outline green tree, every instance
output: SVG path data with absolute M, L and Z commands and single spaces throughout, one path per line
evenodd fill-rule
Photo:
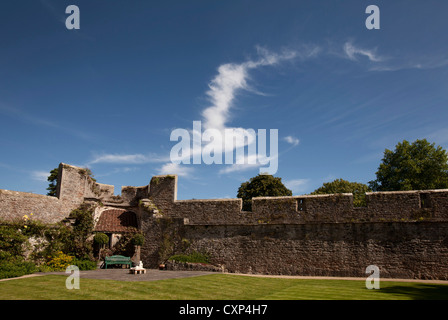
M 143 234 L 141 233 L 135 233 L 132 237 L 132 239 L 131 240 L 133 245 L 138 246 L 142 246 L 144 243 L 145 239 Z
M 76 258 L 83 259 L 91 259 L 92 249 L 92 241 L 87 240 L 91 235 L 93 231 L 94 226 L 93 211 L 93 207 L 83 204 L 76 209 L 72 210 L 69 215 L 69 218 L 76 219 L 72 227 L 72 231 L 67 242 L 68 246 L 67 251 L 75 255 Z
M 285 187 L 281 180 L 281 178 L 270 175 L 263 175 L 259 174 L 248 181 L 242 183 L 238 190 L 237 197 L 243 199 L 243 210 L 247 211 L 251 211 L 252 199 L 253 197 L 274 196 L 292 196 L 292 191 Z
M 94 237 L 94 242 L 99 245 L 102 246 L 103 246 L 109 243 L 109 237 L 104 233 L 99 232 L 101 233 L 96 233 Z
M 391 191 L 439 189 L 448 188 L 448 156 L 446 151 L 440 146 L 435 147 L 435 143 L 430 143 L 425 139 L 421 140 L 417 140 L 411 143 L 405 140 L 397 144 L 394 151 L 386 149 L 381 163 L 376 174 L 376 180 L 370 181 L 369 184 L 374 191 Z
M 325 183 L 324 182 L 323 186 L 315 190 L 310 194 L 328 194 L 349 193 L 353 193 L 353 205 L 356 207 L 366 206 L 365 193 L 372 191 L 366 184 L 355 182 L 351 182 L 341 179 L 337 179 L 331 182 Z
M 47 179 L 50 183 L 46 190 L 48 190 L 47 195 L 56 197 L 57 195 L 57 184 L 58 172 L 58 168 L 56 168 L 52 170 L 51 169 L 50 174 Z

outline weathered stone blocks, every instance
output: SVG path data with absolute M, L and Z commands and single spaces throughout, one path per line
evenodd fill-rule
M 145 242 L 141 249 L 141 259 L 146 267 L 155 268 L 172 254 L 186 253 L 194 251 L 207 253 L 211 256 L 213 264 L 221 266 L 228 272 L 325 276 L 348 276 L 365 277 L 365 267 L 373 264 L 378 266 L 382 277 L 418 278 L 427 279 L 448 279 L 448 190 L 436 190 L 366 193 L 366 207 L 354 208 L 352 194 L 308 195 L 285 197 L 259 197 L 252 200 L 253 212 L 242 211 L 242 199 L 177 200 L 177 175 L 154 176 L 148 186 L 136 187 L 123 187 L 121 197 L 114 196 L 114 187 L 95 182 L 84 169 L 61 163 L 59 170 L 57 197 L 52 197 L 28 193 L 0 190 L 0 219 L 5 220 L 16 220 L 33 213 L 33 218 L 49 223 L 60 222 L 74 209 L 86 201 L 97 203 L 99 207 L 95 212 L 96 221 L 103 210 L 119 207 L 136 213 L 138 227 L 145 236 Z

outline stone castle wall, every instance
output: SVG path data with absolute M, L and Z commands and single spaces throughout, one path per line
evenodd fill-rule
M 0 190 L 0 216 L 1 220 L 12 221 L 22 220 L 23 216 L 33 214 L 33 219 L 37 219 L 49 223 L 55 223 L 60 221 L 68 215 L 71 209 L 62 201 L 59 198 L 29 193 L 4 190 Z
M 230 272 L 279 274 L 345 276 L 365 276 L 365 268 L 369 265 L 377 265 L 384 277 L 448 279 L 448 190 L 436 190 L 393 192 L 375 192 L 366 194 L 366 207 L 353 207 L 353 194 L 309 195 L 286 197 L 267 197 L 253 198 L 251 212 L 242 211 L 242 199 L 177 200 L 177 176 L 154 176 L 147 186 L 136 187 L 124 186 L 120 197 L 114 196 L 114 187 L 96 182 L 82 168 L 61 164 L 59 170 L 57 198 L 29 193 L 0 190 L 0 220 L 22 219 L 23 215 L 33 213 L 33 217 L 48 223 L 60 222 L 74 209 L 85 201 L 95 201 L 109 208 L 119 207 L 136 212 L 139 229 L 144 233 L 146 240 L 141 250 L 141 258 L 145 266 L 154 268 L 173 254 L 193 252 L 204 252 L 210 255 L 213 263 Z
M 198 252 L 210 255 L 212 264 L 227 272 L 240 273 L 282 275 L 323 276 L 366 277 L 365 269 L 370 265 L 378 266 L 382 278 L 433 279 L 448 280 L 448 221 L 396 222 L 354 222 L 332 223 L 276 224 L 225 224 L 203 225 L 186 224 L 184 219 L 156 217 L 147 215 L 142 222 L 142 229 L 147 239 L 141 251 L 141 259 L 146 266 L 155 268 L 173 254 Z
M 57 193 L 56 197 L 30 193 L 5 190 L 0 190 L 0 220 L 13 221 L 22 219 L 24 215 L 29 215 L 33 212 L 33 219 L 37 219 L 46 223 L 55 223 L 59 222 L 68 216 L 72 210 L 76 208 L 88 199 L 105 199 L 114 195 L 114 186 L 97 183 L 88 175 L 85 169 L 60 163 L 59 167 L 58 176 Z
M 147 237 L 147 245 L 142 251 L 143 262 L 156 268 L 158 262 L 163 262 L 160 253 L 166 251 L 166 243 L 170 241 L 173 251 L 209 253 L 213 263 L 230 272 L 318 276 L 339 276 L 366 277 L 365 270 L 368 265 L 378 265 L 382 277 L 435 279 L 448 280 L 448 218 L 448 190 L 366 193 L 367 207 L 354 208 L 352 194 L 295 196 L 291 197 L 266 197 L 254 198 L 251 212 L 241 211 L 242 199 L 176 200 L 177 177 L 158 176 L 151 180 L 148 196 L 157 208 L 158 215 L 153 216 L 143 213 L 142 229 Z
M 247 224 L 276 223 L 297 224 L 317 222 L 342 222 L 407 221 L 427 220 L 436 221 L 448 221 L 448 190 L 403 191 L 399 192 L 374 192 L 366 193 L 366 207 L 353 207 L 353 194 L 308 195 L 285 197 L 258 197 L 252 199 L 252 212 L 241 211 L 242 205 L 242 199 L 181 200 L 177 200 L 177 176 L 159 176 L 152 179 L 149 188 L 149 197 L 166 217 L 188 218 L 190 224 Z
M 375 265 L 379 267 L 381 277 L 403 278 L 436 279 L 448 280 L 448 238 L 448 222 L 433 223 L 429 222 L 414 223 L 410 222 L 376 222 L 374 223 L 330 223 L 308 224 L 269 224 L 253 226 L 235 225 L 204 225 L 186 226 L 183 235 L 189 242 L 191 250 L 210 254 L 212 264 L 221 265 L 229 272 L 243 273 L 318 276 L 366 277 L 366 266 Z

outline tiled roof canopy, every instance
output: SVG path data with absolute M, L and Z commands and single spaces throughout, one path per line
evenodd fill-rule
M 121 209 L 111 209 L 109 210 L 105 210 L 101 215 L 95 227 L 94 231 L 103 232 L 114 232 L 118 233 L 133 232 L 137 230 L 137 221 L 136 216 L 134 212 L 128 211 Z

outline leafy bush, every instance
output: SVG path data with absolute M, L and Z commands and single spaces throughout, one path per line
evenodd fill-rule
M 24 235 L 18 227 L 18 226 L 10 224 L 12 225 L 0 225 L 0 251 L 6 253 L 10 256 L 21 256 L 23 253 L 23 245 L 28 241 L 28 237 Z
M 86 260 L 80 260 L 75 258 L 71 261 L 70 265 L 72 265 L 76 266 L 81 270 L 95 270 L 97 267 L 97 263 L 96 261 Z M 60 267 L 56 269 L 51 266 L 47 264 L 43 264 L 37 267 L 39 272 L 47 272 L 60 271 L 64 271 L 67 270 L 61 267 Z
M 24 275 L 33 273 L 37 271 L 36 265 L 32 262 L 26 262 L 23 258 L 17 257 L 11 257 L 7 259 L 0 259 L 0 279 L 15 277 L 23 276 Z
M 56 271 L 61 271 L 65 270 L 68 266 L 72 264 L 74 257 L 63 253 L 64 252 L 60 251 L 55 256 L 51 257 L 49 261 L 47 262 L 47 266 Z
M 132 240 L 131 240 L 133 245 L 138 246 L 142 246 L 144 243 L 144 238 L 143 234 L 139 233 L 137 233 L 133 235 Z
M 97 263 L 93 258 L 92 242 L 89 238 L 92 234 L 94 225 L 93 214 L 93 207 L 89 205 L 82 205 L 71 212 L 69 217 L 75 219 L 74 225 L 67 225 L 63 222 L 56 224 L 46 224 L 32 219 L 33 214 L 31 213 L 16 221 L 0 221 L 0 278 L 16 277 L 36 272 L 64 271 L 70 265 L 75 265 L 81 270 L 93 270 L 97 268 Z M 106 243 L 110 240 L 105 233 L 95 235 L 95 242 L 100 243 Z M 123 244 L 123 251 L 131 243 L 131 238 L 127 236 L 127 240 Z M 137 244 L 142 242 L 142 238 L 136 237 L 132 242 Z
M 196 252 L 194 252 L 188 255 L 175 255 L 171 256 L 168 260 L 172 260 L 180 262 L 200 263 L 210 263 L 210 259 L 209 255 Z
M 97 264 L 96 261 L 89 260 L 85 259 L 78 259 L 72 256 L 65 254 L 61 251 L 56 254 L 56 256 L 52 257 L 50 261 L 46 263 L 46 268 L 40 271 L 65 271 L 68 266 L 73 265 L 77 266 L 81 270 L 93 270 L 97 268 Z
M 105 244 L 109 243 L 109 238 L 106 234 L 102 233 L 96 233 L 94 237 L 94 242 L 100 245 L 105 245 Z
M 95 270 L 97 267 L 97 263 L 96 261 L 88 260 L 83 260 L 77 259 L 75 258 L 72 262 L 71 264 L 76 266 L 80 269 L 78 270 Z
M 25 261 L 23 257 L 24 248 L 28 242 L 28 237 L 24 234 L 24 230 L 20 228 L 24 226 L 20 223 L 13 223 L 0 225 L 0 278 L 7 278 L 16 277 L 36 272 L 36 265 L 32 262 Z
M 71 236 L 72 232 L 70 228 L 64 224 L 61 223 L 48 228 L 44 232 L 44 236 L 47 241 L 47 245 L 36 257 L 40 257 L 42 258 L 50 256 L 55 256 L 59 251 L 66 252 L 70 252 L 71 242 L 72 237 Z
M 93 250 L 91 242 L 87 239 L 92 233 L 94 225 L 93 214 L 93 210 L 91 206 L 85 205 L 81 205 L 79 208 L 74 210 L 70 213 L 69 217 L 76 219 L 73 228 L 70 238 L 67 242 L 69 245 L 67 252 L 73 253 L 76 257 L 82 259 L 91 258 Z
M 97 265 L 93 259 L 91 241 L 87 239 L 91 234 L 93 227 L 93 217 L 91 207 L 86 206 L 82 206 L 72 211 L 69 217 L 76 218 L 75 223 L 73 227 L 65 225 L 64 223 L 54 224 L 44 224 L 36 220 L 30 219 L 34 214 L 25 215 L 22 220 L 10 222 L 0 221 L 0 278 L 16 277 L 36 272 L 63 271 L 70 265 L 76 265 L 81 270 L 89 270 L 96 269 Z

